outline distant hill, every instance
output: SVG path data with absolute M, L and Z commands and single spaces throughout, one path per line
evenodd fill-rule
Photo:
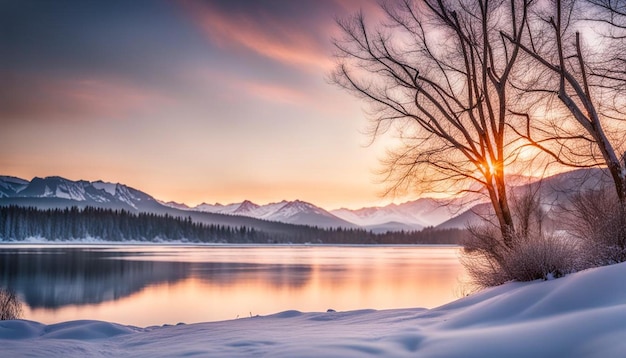
M 560 228 L 563 224 L 563 217 L 567 214 L 565 209 L 570 205 L 573 197 L 582 192 L 601 188 L 613 185 L 612 181 L 607 170 L 596 168 L 590 169 L 581 169 L 557 174 L 528 184 L 516 186 L 510 189 L 509 193 L 513 195 L 522 195 L 526 193 L 533 193 L 539 200 L 543 209 L 546 213 L 545 223 L 556 228 Z M 489 203 L 480 203 L 436 226 L 437 229 L 465 228 L 469 224 L 479 223 L 482 218 L 493 216 L 493 211 Z M 512 206 L 515 200 L 510 200 Z
M 473 206 L 473 207 L 450 219 L 436 226 L 437 229 L 462 229 L 466 228 L 470 225 L 479 224 L 484 218 L 488 218 L 492 213 L 491 203 L 482 203 Z
M 378 207 L 369 207 L 353 210 L 343 208 L 331 211 L 331 213 L 345 220 L 356 224 L 363 227 L 374 228 L 382 228 L 386 227 L 391 229 L 410 230 L 418 230 L 428 226 L 435 226 L 449 219 L 455 215 L 458 208 L 450 204 L 452 200 L 427 198 L 422 198 L 417 200 L 406 202 L 402 204 L 390 204 L 386 206 Z

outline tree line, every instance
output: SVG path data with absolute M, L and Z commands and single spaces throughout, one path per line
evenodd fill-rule
M 337 228 L 323 229 L 315 227 L 295 225 L 286 225 L 287 229 L 268 232 L 245 226 L 235 227 L 195 222 L 189 217 L 178 217 L 167 214 L 141 213 L 92 207 L 81 208 L 75 207 L 60 209 L 42 209 L 12 205 L 0 207 L 0 241 L 22 241 L 29 238 L 42 238 L 52 241 L 62 241 L 88 239 L 95 239 L 112 242 L 135 241 L 180 241 L 192 243 L 299 243 L 334 244 L 458 244 L 466 231 L 454 229 L 436 230 L 430 227 L 420 231 L 375 233 L 361 229 L 345 228 Z

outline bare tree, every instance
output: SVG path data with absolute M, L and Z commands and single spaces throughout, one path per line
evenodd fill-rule
M 539 69 L 528 73 L 526 77 L 518 79 L 524 85 L 517 85 L 524 95 L 539 94 L 538 115 L 534 117 L 528 108 L 514 113 L 526 119 L 526 125 L 515 130 L 517 134 L 526 138 L 530 144 L 549 154 L 559 163 L 575 167 L 607 166 L 615 186 L 615 190 L 622 207 L 626 207 L 626 158 L 622 155 L 626 130 L 623 122 L 625 118 L 618 118 L 625 113 L 619 109 L 624 105 L 623 89 L 626 84 L 625 57 L 620 57 L 619 52 L 609 56 L 590 58 L 589 51 L 584 45 L 583 35 L 579 30 L 585 23 L 579 20 L 602 22 L 607 30 L 608 43 L 599 45 L 595 52 L 608 53 L 606 48 L 617 48 L 623 54 L 626 37 L 626 18 L 623 13 L 625 6 L 622 0 L 589 0 L 581 9 L 576 1 L 554 0 L 545 14 L 539 12 L 537 17 L 528 21 L 526 31 L 529 36 L 523 41 L 514 33 L 501 32 L 512 44 L 517 44 Z M 594 18 L 581 16 L 582 10 L 594 14 L 593 8 L 604 13 L 613 11 L 613 15 L 605 18 L 601 16 Z M 571 126 L 570 118 L 577 125 Z
M 21 316 L 22 310 L 22 304 L 15 293 L 13 291 L 0 288 L 0 320 L 10 320 L 17 319 Z
M 623 93 L 626 88 L 626 1 L 620 0 L 584 0 L 583 2 L 589 10 L 587 15 L 582 18 L 592 23 L 606 42 L 606 47 L 603 52 L 603 61 L 599 63 L 595 63 L 591 69 L 591 75 L 604 79 L 603 84 L 609 88 L 617 90 Z M 626 118 L 625 112 L 620 111 L 621 119 Z
M 414 186 L 416 190 L 433 191 L 452 188 L 486 193 L 494 210 L 502 239 L 491 244 L 510 248 L 515 227 L 507 196 L 505 169 L 515 159 L 517 143 L 507 124 L 513 118 L 507 110 L 509 103 L 508 84 L 517 58 L 531 0 L 492 1 L 488 0 L 463 1 L 459 0 L 405 0 L 398 3 L 383 3 L 385 20 L 377 26 L 369 25 L 362 13 L 338 22 L 343 36 L 334 41 L 338 50 L 339 64 L 332 78 L 334 82 L 370 103 L 373 138 L 395 130 L 403 145 L 392 151 L 385 162 L 387 179 L 392 183 L 391 191 Z M 514 42 L 510 42 L 500 35 L 500 30 L 512 35 Z

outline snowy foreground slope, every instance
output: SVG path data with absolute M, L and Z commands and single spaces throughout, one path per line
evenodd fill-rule
M 96 321 L 79 321 L 48 325 L 27 321 L 0 321 L 0 344 L 2 356 L 44 356 L 48 357 L 119 356 L 147 357 L 160 356 L 226 356 L 317 357 L 371 356 L 390 357 L 402 356 L 421 357 L 626 357 L 626 263 L 580 272 L 557 280 L 527 283 L 511 283 L 475 294 L 435 309 L 404 309 L 400 310 L 309 313 L 290 311 L 268 316 L 189 325 L 137 328 Z

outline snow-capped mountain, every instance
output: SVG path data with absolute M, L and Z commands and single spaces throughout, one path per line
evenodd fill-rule
M 265 213 L 263 218 L 270 220 L 290 223 L 305 222 L 309 223 L 310 225 L 324 227 L 355 227 L 356 225 L 351 224 L 333 215 L 327 211 L 307 202 L 297 200 L 295 201 L 287 202 L 276 211 Z
M 12 196 L 14 195 L 28 185 L 28 181 L 19 178 L 8 176 L 0 176 L 0 198 Z
M 219 203 L 213 204 L 204 203 L 192 208 L 188 208 L 191 210 L 213 213 L 224 214 L 232 214 L 242 203 L 228 204 L 230 205 L 223 205 Z
M 44 199 L 48 202 L 60 199 L 79 203 L 83 205 L 89 205 L 138 210 L 142 207 L 156 203 L 155 199 L 145 193 L 118 183 L 109 183 L 101 181 L 90 182 L 82 180 L 74 181 L 54 176 L 43 178 L 34 177 L 30 182 L 22 179 L 10 177 L 0 177 L 0 198 L 13 199 L 22 203 L 27 202 L 32 199 Z
M 260 206 L 248 200 L 247 200 L 243 202 L 232 212 L 232 214 L 239 215 L 255 217 L 258 215 L 255 215 L 256 211 L 260 208 Z
M 438 199 L 424 198 L 397 205 L 393 204 L 381 207 L 369 207 L 356 210 L 342 209 L 330 211 L 336 216 L 365 228 L 378 232 L 400 230 L 413 230 L 420 229 L 426 226 L 434 226 L 439 229 L 457 228 L 461 229 L 466 228 L 468 224 L 479 223 L 482 217 L 490 216 L 491 206 L 487 203 L 487 199 L 475 195 L 462 199 Z M 537 195 L 548 215 L 548 219 L 553 220 L 552 216 L 558 216 L 558 209 L 569 203 L 573 195 L 583 190 L 597 189 L 606 185 L 612 185 L 611 180 L 606 170 L 596 168 L 570 171 L 554 175 L 540 180 L 523 176 L 511 177 L 512 187 L 509 193 L 513 196 L 531 192 Z
M 247 200 L 242 202 L 224 205 L 218 203 L 214 204 L 208 204 L 204 203 L 190 209 L 196 211 L 243 216 L 272 221 L 322 227 L 342 227 L 346 228 L 357 227 L 358 225 L 345 221 L 327 211 L 312 204 L 298 200 L 292 201 L 284 201 L 263 205 L 259 205 Z
M 242 202 L 225 205 L 204 203 L 193 208 L 181 203 L 158 201 L 148 194 L 122 184 L 99 181 L 73 181 L 59 177 L 34 178 L 30 181 L 8 176 L 0 176 L 0 205 L 10 205 L 33 206 L 41 208 L 62 208 L 72 206 L 84 207 L 89 206 L 162 214 L 166 213 L 176 216 L 190 216 L 196 221 L 237 227 L 246 226 L 271 230 L 281 223 L 315 226 L 324 228 L 335 227 L 351 228 L 360 227 L 377 232 L 418 230 L 427 226 L 439 228 L 464 228 L 468 222 L 475 222 L 481 216 L 489 213 L 489 205 L 484 205 L 485 200 L 466 200 L 465 206 L 457 205 L 464 200 L 424 198 L 400 204 L 392 204 L 380 207 L 369 207 L 356 210 L 340 209 L 329 212 L 312 204 L 298 200 L 277 202 L 264 205 L 259 205 L 247 200 Z M 510 193 L 514 195 L 530 191 L 538 193 L 548 211 L 568 203 L 574 193 L 612 184 L 605 169 L 584 169 L 559 174 L 534 182 L 512 188 Z
M 324 228 L 337 227 L 356 227 L 356 225 L 345 221 L 312 204 L 299 201 L 288 202 L 284 201 L 261 206 L 248 201 L 231 205 L 211 204 L 203 204 L 191 209 L 185 204 L 173 202 L 164 203 L 145 193 L 122 184 L 99 181 L 92 182 L 83 180 L 74 181 L 56 176 L 42 178 L 36 177 L 30 181 L 8 176 L 0 176 L 0 205 L 9 205 L 32 206 L 44 209 L 49 208 L 64 208 L 74 206 L 83 207 L 87 206 L 162 214 L 166 213 L 176 216 L 190 216 L 195 220 L 202 222 L 239 227 L 246 226 L 269 230 L 276 229 L 276 223 L 316 226 Z
M 425 198 L 400 204 L 392 204 L 382 207 L 369 207 L 356 210 L 342 209 L 327 211 L 310 203 L 298 200 L 292 201 L 283 201 L 263 205 L 259 205 L 247 200 L 242 202 L 225 205 L 221 204 L 208 204 L 204 203 L 190 209 L 196 211 L 234 215 L 246 216 L 264 220 L 324 227 L 360 227 L 377 232 L 418 230 L 428 226 L 435 226 L 455 216 L 459 211 L 458 207 L 450 204 L 450 200 Z
M 381 228 L 403 230 L 418 230 L 424 227 L 431 226 L 435 226 L 455 216 L 458 210 L 455 206 L 451 205 L 450 200 L 427 198 L 423 198 L 413 201 L 406 202 L 402 204 L 392 204 L 381 207 L 369 207 L 356 210 L 344 209 L 346 208 L 330 211 L 334 215 L 363 227 L 381 230 Z

